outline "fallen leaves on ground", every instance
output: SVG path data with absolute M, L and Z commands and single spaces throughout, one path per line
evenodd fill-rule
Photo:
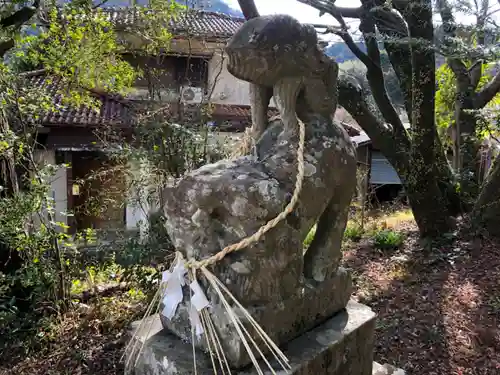
M 425 251 L 418 243 L 414 225 L 407 223 L 397 229 L 408 233 L 404 247 L 397 251 L 381 251 L 373 248 L 367 239 L 350 246 L 344 253 L 344 264 L 353 270 L 356 288 L 353 298 L 372 307 L 377 313 L 375 360 L 404 368 L 409 375 L 500 375 L 500 244 L 458 239 L 448 246 Z M 129 322 L 137 318 L 144 307 L 139 303 L 132 303 L 125 293 L 117 296 L 101 299 L 88 305 L 83 304 L 77 309 L 63 316 L 50 331 L 53 336 L 42 349 L 23 356 L 3 352 L 0 362 L 0 375 L 123 375 L 123 367 L 120 361 L 124 343 L 124 332 Z
M 125 371 L 120 359 L 126 339 L 125 331 L 132 320 L 140 318 L 140 314 L 144 309 L 144 302 L 136 296 L 125 293 L 120 293 L 111 297 L 94 299 L 87 304 L 80 303 L 69 312 L 59 317 L 54 316 L 43 326 L 39 327 L 37 335 L 39 350 L 31 348 L 28 353 L 22 348 L 23 343 L 11 343 L 11 353 L 1 353 L 0 360 L 0 374 L 6 375 L 122 375 Z
M 487 241 L 467 241 L 459 238 L 451 245 L 426 250 L 419 245 L 416 234 L 408 225 L 404 228 L 409 234 L 405 246 L 397 252 L 382 252 L 373 248 L 367 239 L 350 247 L 344 254 L 344 264 L 354 270 L 356 289 L 354 298 L 372 307 L 377 313 L 375 360 L 381 363 L 389 363 L 405 369 L 408 375 L 500 375 L 500 245 Z

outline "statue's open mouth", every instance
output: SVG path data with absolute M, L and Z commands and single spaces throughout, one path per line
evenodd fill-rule
M 263 56 L 260 56 L 258 51 L 249 52 L 247 49 L 244 54 L 239 51 L 235 51 L 228 49 L 226 50 L 228 58 L 227 68 L 228 72 L 237 78 L 245 81 L 265 86 L 269 85 L 269 79 L 268 74 L 270 69 L 267 63 L 267 59 Z

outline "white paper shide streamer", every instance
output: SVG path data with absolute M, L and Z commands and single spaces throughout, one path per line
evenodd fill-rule
M 162 275 L 162 282 L 165 286 L 163 300 L 164 307 L 162 313 L 166 318 L 171 319 L 175 316 L 178 305 L 183 301 L 183 294 L 182 287 L 185 286 L 185 278 L 187 271 L 181 258 L 179 258 L 171 271 L 164 271 Z M 203 334 L 204 330 L 200 315 L 201 311 L 209 306 L 209 302 L 197 280 L 195 278 L 190 284 L 190 288 L 192 292 L 190 304 L 189 318 L 192 326 L 195 330 L 196 335 L 199 337 Z
M 200 316 L 201 311 L 209 306 L 209 302 L 206 297 L 204 293 L 196 279 L 189 285 L 193 293 L 191 297 L 190 317 L 191 325 L 195 328 L 195 332 L 198 337 L 202 335 L 204 331 Z
M 164 271 L 162 275 L 162 283 L 166 283 L 163 299 L 164 309 L 163 307 L 162 315 L 169 319 L 172 319 L 176 312 L 178 305 L 183 301 L 183 293 L 182 288 L 185 284 L 185 276 L 187 271 L 182 260 L 178 259 L 172 271 Z

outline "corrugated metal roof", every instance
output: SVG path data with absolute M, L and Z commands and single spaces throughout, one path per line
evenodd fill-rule
M 381 152 L 373 151 L 372 156 L 370 176 L 370 184 L 377 184 L 384 185 L 391 184 L 400 185 L 401 181 L 395 169 L 394 168 Z

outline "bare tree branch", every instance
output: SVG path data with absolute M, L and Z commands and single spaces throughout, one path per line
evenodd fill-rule
M 331 15 L 335 18 L 339 24 L 340 28 L 332 26 L 327 28 L 326 32 L 330 32 L 335 34 L 341 37 L 346 44 L 354 55 L 364 63 L 367 67 L 371 66 L 375 64 L 356 44 L 351 36 L 348 31 L 348 27 L 346 23 L 343 18 L 343 16 L 336 6 L 332 3 L 324 0 L 297 0 L 300 2 L 311 6 L 316 9 L 320 10 L 320 12 L 332 14 Z M 377 67 L 376 65 L 373 67 Z
M 101 7 L 102 6 L 106 4 L 109 0 L 103 0 L 98 4 L 97 4 L 91 8 L 94 10 Z
M 405 107 L 408 114 L 412 114 L 412 77 L 411 54 L 409 43 L 401 42 L 409 38 L 408 30 L 405 22 L 398 13 L 386 7 L 379 6 L 374 8 L 371 12 L 374 16 L 378 31 L 384 36 L 384 46 L 388 54 L 392 66 L 399 80 L 402 91 L 404 97 Z
M 408 161 L 405 155 L 410 150 L 410 140 L 405 136 L 393 135 L 390 128 L 383 123 L 374 113 L 373 109 L 367 104 L 366 99 L 359 84 L 353 79 L 348 77 L 339 77 L 338 81 L 339 99 L 339 104 L 346 109 L 367 134 L 377 148 L 384 150 L 384 154 L 395 168 L 400 176 L 405 176 L 409 168 Z M 401 146 L 401 148 L 394 147 L 394 142 Z
M 367 54 L 363 52 L 353 40 L 351 35 L 346 31 L 342 31 L 337 33 L 344 41 L 351 51 L 356 57 L 362 61 L 365 66 L 370 69 L 380 69 L 379 65 L 378 65 L 372 60 L 370 58 Z
M 259 13 L 255 4 L 254 0 L 238 0 L 239 5 L 244 16 L 247 20 L 254 18 L 259 17 Z
M 448 64 L 454 73 L 457 80 L 457 84 L 460 90 L 464 92 L 468 90 L 475 90 L 479 83 L 483 72 L 482 61 L 481 59 L 477 60 L 468 70 L 463 62 L 463 61 L 457 58 L 448 58 L 447 60 Z M 449 37 L 456 37 L 456 25 L 450 4 L 445 0 L 438 0 L 437 3 L 440 13 L 444 23 L 444 28 L 445 34 Z M 486 19 L 484 18 L 487 12 L 487 7 L 483 4 L 481 10 L 476 1 L 477 13 L 477 20 L 476 25 L 479 29 L 478 42 L 480 44 L 484 44 L 485 40 L 484 26 Z
M 367 78 L 371 88 L 375 100 L 381 111 L 387 116 L 387 121 L 392 125 L 395 134 L 405 138 L 407 135 L 401 120 L 390 100 L 384 82 L 384 76 L 380 64 L 380 54 L 375 36 L 375 27 L 372 14 L 368 14 L 370 9 L 364 6 L 360 9 L 361 24 L 360 29 L 363 34 L 368 53 L 366 54 L 358 47 L 347 30 L 347 26 L 341 14 L 336 6 L 332 2 L 324 0 L 297 0 L 303 3 L 311 6 L 323 12 L 327 12 L 333 16 L 339 23 L 342 31 L 335 30 L 336 34 L 340 36 L 356 57 L 357 57 L 364 63 L 367 68 Z
M 482 108 L 485 106 L 500 92 L 500 72 L 497 72 L 496 76 L 481 90 L 477 93 L 474 102 L 476 110 Z
M 469 68 L 468 73 L 471 83 L 475 90 L 478 86 L 483 73 L 483 60 L 478 60 Z
M 324 0 L 298 0 L 298 2 L 308 5 L 320 11 L 320 16 L 326 13 L 330 14 L 336 17 L 338 16 L 348 18 L 360 18 L 363 11 L 361 7 L 354 8 L 338 7 L 334 5 L 334 1 Z
M 38 9 L 40 5 L 40 0 L 35 0 L 32 6 L 26 6 L 4 18 L 0 20 L 0 27 L 5 28 L 13 26 L 18 27 L 30 20 L 34 16 Z
M 452 12 L 450 4 L 445 0 L 437 0 L 436 4 L 440 13 L 443 24 L 444 33 L 447 38 L 452 38 L 456 37 L 456 30 L 457 26 Z M 448 58 L 448 63 L 450 67 L 453 71 L 459 81 L 464 79 L 463 75 L 466 73 L 467 81 L 469 81 L 468 77 L 468 73 L 464 63 L 460 59 L 454 58 Z
M 0 45 L 0 57 L 3 57 L 7 52 L 8 51 L 13 48 L 15 44 L 13 39 L 9 39 L 9 40 L 1 42 Z
M 373 97 L 379 108 L 385 116 L 387 121 L 393 126 L 394 132 L 401 135 L 406 134 L 403 124 L 389 97 L 386 89 L 384 76 L 380 64 L 380 52 L 376 37 L 375 23 L 372 15 L 368 15 L 361 18 L 360 31 L 362 32 L 367 50 L 368 57 L 374 64 L 370 67 L 367 66 L 367 78 L 372 90 Z

